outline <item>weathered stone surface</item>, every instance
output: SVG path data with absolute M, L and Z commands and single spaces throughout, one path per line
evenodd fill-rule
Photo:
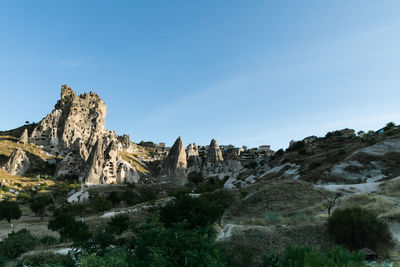
M 18 142 L 24 144 L 26 144 L 28 141 L 28 129 L 25 129 L 23 132 L 23 133 L 20 138 Z
M 74 143 L 78 138 L 89 147 L 92 147 L 100 136 L 106 132 L 105 127 L 106 105 L 98 95 L 93 93 L 87 93 L 77 96 L 75 92 L 68 85 L 63 85 L 61 89 L 61 99 L 57 103 L 54 110 L 41 121 L 32 133 L 30 138 L 32 143 L 42 145 L 46 148 L 57 149 L 70 149 Z
M 21 148 L 16 148 L 12 153 L 7 163 L 4 168 L 6 172 L 7 172 L 12 175 L 23 175 L 28 169 L 30 165 L 30 161 L 26 154 Z
M 179 136 L 177 140 L 176 140 L 163 164 L 161 171 L 161 175 L 167 175 L 173 177 L 174 182 L 178 184 L 185 184 L 187 181 L 187 176 L 186 172 L 187 168 L 187 162 L 185 148 L 182 141 Z
M 216 140 L 214 139 L 212 139 L 208 149 L 207 160 L 205 161 L 210 162 L 214 162 L 212 163 L 220 162 L 224 161 L 222 153 L 220 149 Z
M 140 177 L 137 171 L 127 162 L 122 159 L 119 152 L 119 147 L 116 139 L 108 140 L 108 144 L 101 139 L 100 138 L 93 148 L 85 164 L 82 180 L 87 184 L 110 184 L 115 183 L 117 184 L 129 182 L 136 183 L 139 181 Z
M 193 156 L 199 156 L 198 148 L 196 144 L 194 142 L 193 144 L 189 144 L 186 150 L 186 154 L 188 159 Z

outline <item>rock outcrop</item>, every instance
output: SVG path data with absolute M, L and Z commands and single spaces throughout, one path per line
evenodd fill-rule
M 196 144 L 194 142 L 193 144 L 189 144 L 186 150 L 186 154 L 188 159 L 191 157 L 195 156 L 199 156 L 198 148 Z
M 209 146 L 208 151 L 207 158 L 207 162 L 217 163 L 220 162 L 224 161 L 222 153 L 220 149 L 216 140 L 214 139 L 213 138 Z
M 30 161 L 26 154 L 21 148 L 16 148 L 12 153 L 7 163 L 4 168 L 6 172 L 7 172 L 12 175 L 21 175 L 25 174 L 27 170 L 28 170 L 30 165 Z
M 162 175 L 170 176 L 175 183 L 182 185 L 187 182 L 187 159 L 184 145 L 180 137 L 178 137 L 168 154 L 168 155 L 163 164 L 161 170 Z
M 89 149 L 94 145 L 98 138 L 106 132 L 105 127 L 106 105 L 97 94 L 91 92 L 77 96 L 75 92 L 67 85 L 63 85 L 61 89 L 61 99 L 57 103 L 54 110 L 43 119 L 34 130 L 30 137 L 31 142 L 43 146 L 49 150 L 57 150 L 61 153 L 65 150 L 70 149 L 77 139 L 80 139 Z
M 28 129 L 25 129 L 23 132 L 23 133 L 19 139 L 19 141 L 17 142 L 24 144 L 26 144 L 28 141 Z
M 130 182 L 135 183 L 139 182 L 140 177 L 136 170 L 127 162 L 123 160 L 119 153 L 119 148 L 115 140 L 111 140 L 108 145 L 101 139 L 99 139 L 93 148 L 85 164 L 82 180 L 87 184 L 111 184 L 115 183 L 118 184 Z

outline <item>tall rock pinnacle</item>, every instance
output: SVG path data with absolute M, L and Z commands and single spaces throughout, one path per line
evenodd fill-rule
M 220 149 L 216 140 L 214 139 L 213 138 L 209 146 L 207 158 L 207 162 L 220 162 L 224 161 L 222 153 Z
M 178 184 L 185 184 L 187 181 L 187 177 L 186 173 L 187 167 L 187 162 L 185 148 L 182 141 L 180 137 L 178 137 L 171 149 L 168 155 L 163 164 L 161 172 L 164 175 L 172 176 L 174 181 Z

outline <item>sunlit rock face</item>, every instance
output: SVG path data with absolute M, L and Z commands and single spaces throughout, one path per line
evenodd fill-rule
M 5 171 L 12 175 L 21 175 L 25 174 L 27 170 L 28 170 L 30 165 L 30 161 L 26 154 L 21 148 L 16 148 L 12 153 L 7 163 L 4 168 Z
M 98 138 L 106 132 L 105 127 L 105 118 L 107 110 L 106 105 L 97 94 L 91 92 L 77 96 L 74 90 L 67 85 L 63 85 L 61 89 L 61 98 L 55 106 L 54 110 L 43 119 L 34 130 L 30 137 L 30 141 L 38 145 L 42 145 L 46 148 L 53 150 L 59 150 L 61 154 L 65 149 L 70 149 L 78 138 L 82 144 L 86 145 L 87 149 L 91 149 L 96 142 Z
M 179 136 L 177 140 L 176 140 L 162 166 L 161 174 L 166 176 L 170 176 L 173 182 L 183 185 L 183 184 L 187 183 L 187 159 L 184 144 Z

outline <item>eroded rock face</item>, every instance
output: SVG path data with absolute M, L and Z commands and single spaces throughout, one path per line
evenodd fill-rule
M 213 138 L 208 149 L 207 160 L 207 162 L 211 162 L 216 163 L 224 161 L 224 159 L 221 151 L 216 140 L 214 139 Z
M 167 157 L 164 162 L 161 170 L 161 174 L 173 177 L 173 181 L 178 184 L 185 184 L 187 181 L 187 173 L 186 175 L 187 167 L 187 159 L 184 145 L 180 137 L 178 137 L 171 149 Z
M 98 95 L 93 93 L 87 93 L 77 96 L 75 92 L 68 85 L 63 85 L 61 89 L 61 99 L 57 103 L 54 110 L 43 119 L 33 131 L 30 138 L 31 142 L 53 150 L 57 149 L 61 150 L 66 149 L 70 149 L 78 138 L 89 148 L 93 146 L 99 137 L 106 132 L 105 127 L 106 105 Z
M 24 144 L 26 144 L 28 141 L 28 129 L 25 129 L 18 142 Z
M 138 173 L 128 162 L 124 161 L 120 155 L 119 150 L 120 149 L 116 140 L 103 141 L 102 139 L 99 139 L 93 148 L 85 164 L 82 180 L 87 184 L 110 184 L 114 183 L 119 184 L 129 182 L 136 183 L 139 181 L 140 177 Z
M 21 175 L 25 174 L 28 169 L 30 165 L 30 161 L 26 154 L 21 148 L 16 148 L 12 153 L 7 163 L 4 168 L 6 172 L 7 172 L 12 175 Z
M 188 159 L 193 156 L 199 156 L 198 148 L 196 144 L 194 142 L 193 144 L 189 144 L 186 150 L 187 157 Z

